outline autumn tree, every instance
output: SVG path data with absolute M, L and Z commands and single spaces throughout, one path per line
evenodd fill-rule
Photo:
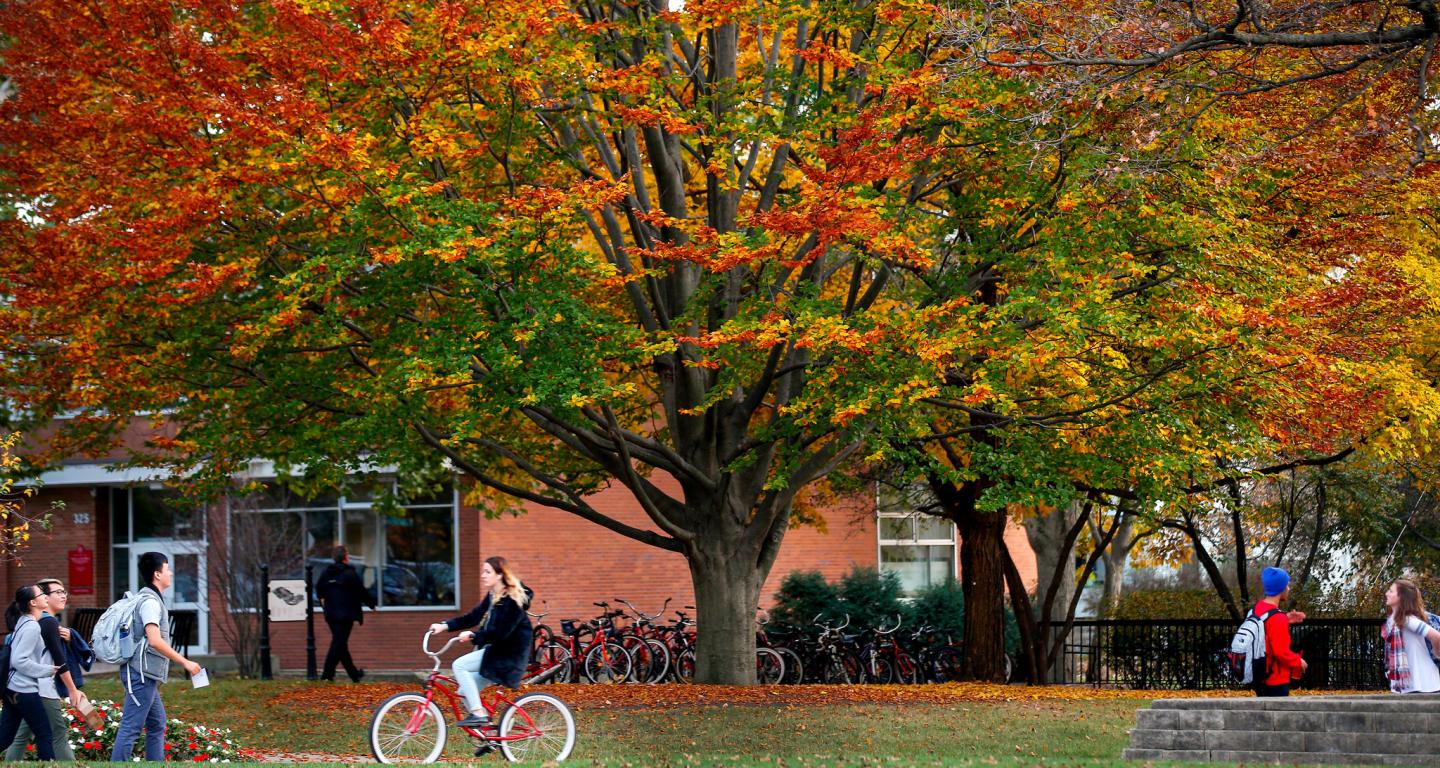
M 422 5 L 371 0 L 286 0 L 248 5 L 134 0 L 94 5 L 42 0 L 0 10 L 14 95 L 0 106 L 3 172 L 28 216 L 3 227 L 4 335 L 15 349 L 3 359 L 4 386 L 39 416 L 71 410 L 55 451 L 110 443 L 137 413 L 163 414 L 143 461 L 181 466 L 220 490 L 228 474 L 255 458 L 332 483 L 366 463 L 432 472 L 442 461 L 475 482 L 495 513 L 526 503 L 562 509 L 616 533 L 687 557 L 699 607 L 698 680 L 737 683 L 754 679 L 752 622 L 760 588 L 792 522 L 795 493 L 852 454 L 868 424 L 822 396 L 847 381 L 880 344 L 914 343 L 909 307 L 881 301 L 896 274 L 924 272 L 946 248 L 952 184 L 973 172 L 966 146 L 984 142 L 985 104 L 945 92 L 933 6 L 901 0 L 858 6 L 833 0 L 687 3 L 492 2 Z M 597 510 L 588 497 L 611 484 L 628 489 L 651 521 L 639 528 Z
M 32 483 L 17 487 L 17 481 L 23 479 L 22 461 L 16 452 L 21 443 L 21 433 L 11 433 L 0 438 L 0 563 L 19 561 L 33 536 L 42 531 L 48 531 L 51 525 L 50 512 L 32 509 L 30 500 L 37 494 L 37 487 Z

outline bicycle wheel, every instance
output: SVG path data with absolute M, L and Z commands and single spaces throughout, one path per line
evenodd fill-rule
M 861 682 L 864 676 L 863 667 L 859 657 L 849 651 L 831 651 L 825 660 L 822 675 L 822 681 L 827 684 L 853 684 Z
M 538 624 L 533 628 L 532 637 L 532 646 L 533 652 L 532 656 L 538 656 L 539 652 L 544 645 L 555 641 L 554 630 L 545 624 Z
M 935 653 L 929 666 L 931 679 L 935 682 L 940 683 L 952 682 L 960 679 L 964 661 L 963 651 L 955 647 L 947 647 L 939 648 Z
M 696 666 L 695 652 L 691 649 L 682 650 L 676 657 L 673 670 L 675 682 L 684 683 L 693 683 Z
M 369 742 L 373 757 L 380 763 L 402 763 L 406 762 L 427 763 L 434 762 L 444 750 L 447 736 L 447 724 L 438 706 L 431 702 L 422 693 L 399 693 L 385 700 L 374 711 L 369 728 Z
M 777 646 L 773 648 L 784 660 L 784 674 L 780 682 L 787 685 L 797 685 L 804 681 L 804 665 L 799 655 L 791 649 Z
M 623 683 L 630 678 L 633 670 L 633 659 L 627 650 L 617 643 L 607 642 L 591 648 L 586 654 L 583 667 L 586 678 L 593 683 Z
M 756 650 L 757 668 L 757 683 L 764 685 L 776 685 L 783 679 L 785 671 L 785 663 L 781 655 L 771 648 L 760 648 Z
M 621 643 L 632 658 L 632 670 L 627 682 L 640 684 L 649 682 L 657 661 L 653 655 L 653 650 L 642 638 L 635 636 L 626 636 Z
M 869 682 L 883 684 L 889 684 L 895 682 L 895 669 L 892 661 L 879 653 L 871 655 L 865 667 Z
M 559 643 L 548 643 L 538 651 L 527 672 L 522 684 L 537 684 L 549 682 L 558 683 L 572 682 L 574 670 L 574 661 L 568 648 Z
M 541 693 L 530 693 L 517 698 L 500 719 L 498 730 L 502 754 L 511 762 L 532 761 L 545 763 L 563 761 L 573 750 L 576 732 L 573 715 L 564 703 L 552 695 Z
M 919 667 L 915 659 L 907 653 L 901 652 L 894 659 L 895 682 L 903 684 L 916 684 L 920 682 L 920 676 Z
M 656 684 L 663 682 L 670 671 L 672 663 L 671 653 L 665 644 L 655 639 L 648 637 L 644 639 L 645 645 L 649 647 L 651 659 L 651 670 L 646 682 Z

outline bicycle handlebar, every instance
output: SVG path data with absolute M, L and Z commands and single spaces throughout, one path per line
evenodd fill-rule
M 896 622 L 893 627 L 886 629 L 875 629 L 876 633 L 880 635 L 888 635 L 893 633 L 898 630 L 902 622 L 901 618 L 897 613 L 896 618 Z
M 655 621 L 663 616 L 673 598 L 667 598 L 662 606 L 661 611 L 652 615 L 644 613 L 627 600 L 615 598 L 616 601 L 625 605 L 634 613 L 643 620 L 651 622 Z
M 430 639 L 434 632 L 433 630 L 427 630 L 422 640 L 422 650 L 435 661 L 433 671 L 438 671 L 441 664 L 441 656 L 453 646 L 460 639 L 458 635 L 452 638 L 442 647 L 438 650 L 432 651 L 429 646 Z

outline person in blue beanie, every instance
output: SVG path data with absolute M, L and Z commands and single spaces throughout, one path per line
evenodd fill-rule
M 1268 567 L 1262 571 L 1261 580 L 1265 597 L 1256 604 L 1252 610 L 1255 615 L 1263 618 L 1266 648 L 1266 677 L 1255 681 L 1256 695 L 1260 697 L 1289 697 L 1291 682 L 1301 678 L 1308 666 L 1304 659 L 1292 648 L 1290 625 L 1305 620 L 1305 613 L 1298 611 L 1283 612 L 1279 606 L 1289 598 L 1290 578 L 1284 568 Z

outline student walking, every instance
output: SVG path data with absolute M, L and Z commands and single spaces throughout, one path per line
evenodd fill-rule
M 1440 671 L 1431 655 L 1440 655 L 1440 632 L 1429 625 L 1420 592 L 1414 583 L 1406 579 L 1398 579 L 1391 584 L 1386 593 L 1387 616 L 1381 632 L 1386 647 L 1386 670 L 1392 693 L 1429 693 L 1440 692 Z
M 324 617 L 331 634 L 331 642 L 325 659 L 321 680 L 334 681 L 337 663 L 343 665 L 350 678 L 358 683 L 366 673 L 354 664 L 348 646 L 348 640 L 355 624 L 363 622 L 362 606 L 369 606 L 373 611 L 376 607 L 375 600 L 365 588 L 359 575 L 349 563 L 348 549 L 340 545 L 333 550 L 333 562 L 322 572 L 315 590 L 324 610 Z
M 138 592 L 141 599 L 136 609 L 138 624 L 144 628 L 146 646 L 139 656 L 120 667 L 120 676 L 125 692 L 125 702 L 111 757 L 111 762 L 130 762 L 133 758 L 134 745 L 143 729 L 145 733 L 145 761 L 165 761 L 164 742 L 166 727 L 166 714 L 159 687 L 167 681 L 170 661 L 178 663 L 192 676 L 200 671 L 200 665 L 185 658 L 170 645 L 170 616 L 162 594 L 173 584 L 174 573 L 166 556 L 158 552 L 147 552 L 138 557 L 138 577 L 147 585 Z
M 6 612 L 6 621 L 12 630 L 9 679 L 5 683 L 5 704 L 0 714 L 0 750 L 8 749 L 14 741 L 22 719 L 35 734 L 37 757 L 43 761 L 55 760 L 53 745 L 54 736 L 44 700 L 58 698 L 55 682 L 56 666 L 42 636 L 39 620 L 45 611 L 46 602 L 43 590 L 33 585 L 26 585 L 17 590 L 14 602 Z
M 38 621 L 46 648 L 52 660 L 61 665 L 60 670 L 55 676 L 56 691 L 65 691 L 71 704 L 78 706 L 83 698 L 80 688 L 83 684 L 81 669 L 90 667 L 89 646 L 78 634 L 60 625 L 58 617 L 68 604 L 68 591 L 60 580 L 46 577 L 35 584 L 45 596 L 46 609 Z M 42 698 L 52 730 L 52 743 L 55 759 L 68 762 L 75 760 L 68 738 L 68 724 L 59 698 Z M 5 762 L 18 762 L 24 759 L 27 746 L 34 740 L 34 735 L 27 722 L 22 722 L 13 742 L 4 753 Z
M 1262 585 L 1265 596 L 1252 609 L 1256 616 L 1267 617 L 1264 621 L 1266 650 L 1266 676 L 1255 681 L 1256 695 L 1260 697 L 1289 697 L 1291 682 L 1302 677 L 1309 664 L 1292 648 L 1290 625 L 1304 620 L 1305 613 L 1297 611 L 1284 612 L 1279 608 L 1289 597 L 1290 577 L 1284 569 L 1268 566 L 1262 572 Z

